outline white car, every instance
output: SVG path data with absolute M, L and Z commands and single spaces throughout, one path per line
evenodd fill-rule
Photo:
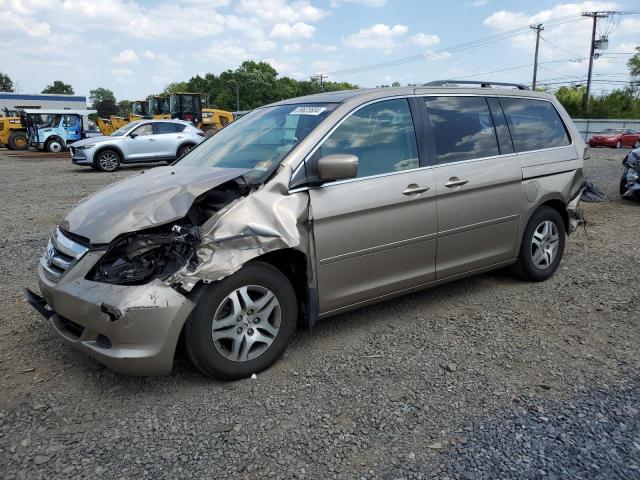
M 180 120 L 141 120 L 128 123 L 108 136 L 94 137 L 75 142 L 70 147 L 72 163 L 76 165 L 86 165 L 102 171 L 109 172 L 117 170 L 121 164 L 156 162 L 171 162 L 181 157 L 204 140 L 204 132 L 189 122 Z

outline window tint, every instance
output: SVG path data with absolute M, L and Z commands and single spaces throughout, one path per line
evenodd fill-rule
M 363 177 L 380 174 L 411 169 L 419 166 L 415 133 L 410 109 L 406 99 L 397 99 L 378 102 L 362 108 L 345 120 L 331 135 L 323 144 L 316 155 L 317 158 L 332 154 L 353 154 L 359 158 L 358 177 Z
M 160 134 L 176 133 L 184 131 L 185 125 L 177 123 L 160 122 L 154 124 L 156 129 L 156 134 Z
M 499 153 L 496 137 L 490 112 L 484 97 L 429 97 L 425 100 L 432 128 L 438 163 L 446 163 L 498 155 Z
M 542 100 L 518 98 L 499 98 L 506 116 L 516 151 L 521 152 L 569 145 L 571 143 L 564 124 L 552 103 Z
M 512 141 L 505 117 L 501 107 L 497 98 L 491 97 L 487 97 L 486 99 L 491 112 L 497 136 L 500 154 L 507 154 L 514 153 L 514 149 Z
M 144 124 L 137 128 L 132 132 L 134 135 L 141 136 L 152 135 L 153 133 L 153 129 L 152 124 Z

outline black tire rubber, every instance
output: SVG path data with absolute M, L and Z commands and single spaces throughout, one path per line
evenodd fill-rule
M 195 145 L 191 144 L 187 144 L 189 145 L 184 145 L 180 147 L 177 153 L 176 159 L 178 159 L 182 157 L 192 149 Z
M 620 180 L 619 189 L 619 193 L 621 197 L 621 198 L 625 199 L 627 198 L 623 196 L 627 191 L 627 186 L 626 188 L 627 183 L 626 179 L 626 175 L 623 175 Z
M 243 378 L 267 369 L 279 359 L 289 344 L 296 330 L 298 311 L 295 291 L 287 278 L 280 270 L 264 262 L 255 261 L 244 266 L 241 270 L 217 283 L 202 286 L 202 290 L 196 294 L 196 305 L 185 325 L 184 333 L 185 347 L 189 358 L 193 365 L 205 375 L 225 380 L 231 380 Z M 279 301 L 282 315 L 280 329 L 271 346 L 261 355 L 251 360 L 243 362 L 235 362 L 227 359 L 216 350 L 211 336 L 213 315 L 219 305 L 230 292 L 246 284 L 260 285 L 266 287 L 274 293 Z
M 27 136 L 25 132 L 19 131 L 14 131 L 10 133 L 8 141 L 8 148 L 12 150 L 20 151 L 27 150 L 29 146 Z M 20 141 L 21 140 L 25 141 L 23 145 L 19 145 Z
M 113 172 L 117 171 L 120 167 L 121 161 L 122 160 L 120 154 L 116 150 L 110 149 L 106 149 L 101 151 L 95 156 L 93 164 L 95 168 L 100 171 L 107 172 Z M 99 160 L 100 156 L 108 152 L 110 152 L 116 155 L 117 160 L 117 164 L 115 168 L 110 170 L 109 169 L 105 169 L 100 166 Z
M 521 279 L 532 282 L 541 282 L 551 277 L 555 272 L 562 259 L 565 247 L 566 236 L 565 225 L 561 216 L 557 211 L 550 207 L 546 206 L 540 206 L 531 217 L 524 232 L 519 253 L 518 259 L 513 268 L 514 273 Z M 531 257 L 531 239 L 536 228 L 545 220 L 549 220 L 553 222 L 558 230 L 559 240 L 558 251 L 554 260 L 549 267 L 545 269 L 541 269 L 535 266 Z
M 63 143 L 59 140 L 54 139 L 50 139 L 45 143 L 44 150 L 45 151 L 51 153 L 59 153 L 63 151 L 64 147 Z M 56 152 L 51 150 L 51 145 L 55 142 L 59 144 L 60 144 L 61 149 L 60 150 Z

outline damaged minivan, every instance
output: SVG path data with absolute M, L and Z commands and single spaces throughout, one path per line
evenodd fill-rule
M 585 144 L 565 111 L 552 95 L 516 88 L 473 87 L 437 82 L 423 86 L 334 92 L 287 100 L 254 110 L 215 134 L 172 165 L 145 171 L 95 192 L 72 210 L 55 227 L 38 267 L 40 295 L 25 289 L 27 300 L 43 315 L 62 338 L 118 372 L 140 375 L 169 374 L 178 343 L 183 341 L 188 358 L 204 374 L 225 379 L 242 378 L 269 367 L 283 354 L 298 327 L 311 327 L 316 320 L 368 304 L 501 267 L 511 266 L 519 277 L 536 283 L 552 276 L 562 258 L 566 237 L 580 221 L 578 203 L 584 184 L 582 169 Z

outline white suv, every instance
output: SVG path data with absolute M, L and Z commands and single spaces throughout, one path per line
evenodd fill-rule
M 102 171 L 111 172 L 117 170 L 121 164 L 154 162 L 159 161 L 172 161 L 182 156 L 204 140 L 204 132 L 188 122 L 179 120 L 141 120 L 128 123 L 108 136 L 94 137 L 79 141 L 70 146 L 72 164 L 89 166 Z

